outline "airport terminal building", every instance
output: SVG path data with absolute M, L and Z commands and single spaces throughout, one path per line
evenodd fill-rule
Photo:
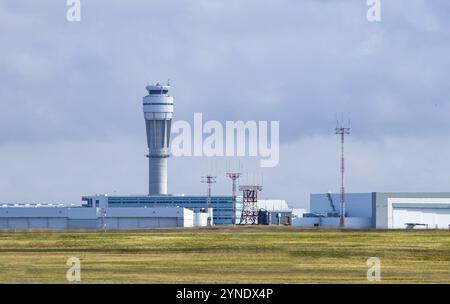
M 207 226 L 208 215 L 207 210 L 208 204 L 206 196 L 167 195 L 163 196 L 119 196 L 94 195 L 82 197 L 82 205 L 73 206 L 46 204 L 0 204 L 0 229 L 126 229 L 149 228 L 187 227 L 200 227 Z M 258 200 L 258 208 L 268 211 L 271 217 L 268 224 L 279 225 L 286 225 L 291 223 L 292 211 L 284 200 Z M 212 225 L 228 226 L 233 224 L 233 201 L 231 196 L 212 196 L 211 200 L 213 220 Z M 241 216 L 242 204 L 242 197 L 238 196 L 234 217 L 238 225 Z
M 119 208 L 147 208 L 172 207 L 185 208 L 191 210 L 196 214 L 205 212 L 208 206 L 207 197 L 203 196 L 172 195 L 154 196 L 140 195 L 142 196 L 126 195 L 128 196 L 107 196 L 107 204 L 108 210 Z M 233 200 L 232 196 L 211 196 L 211 204 L 213 211 L 213 225 L 232 225 L 234 222 L 239 224 L 243 205 L 242 202 L 242 196 L 237 196 L 236 201 L 236 211 L 233 215 Z M 271 223 L 278 223 L 282 225 L 289 224 L 292 215 L 292 211 L 285 200 L 258 200 L 257 204 L 259 209 L 265 210 L 271 213 L 272 217 Z M 95 203 L 99 208 L 98 196 L 83 196 L 84 207 L 91 207 Z

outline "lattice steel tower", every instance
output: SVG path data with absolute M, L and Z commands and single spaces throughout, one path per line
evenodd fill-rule
M 345 135 L 349 135 L 350 133 L 350 127 L 343 127 L 338 120 L 335 130 L 335 134 L 340 135 L 341 143 L 341 183 L 340 204 L 340 217 L 339 226 L 342 228 L 346 227 L 345 226 L 345 198 L 344 177 L 345 168 L 344 163 L 344 145 Z
M 243 191 L 243 207 L 240 221 L 239 225 L 252 224 L 257 224 L 258 214 L 258 208 L 257 204 L 258 200 L 258 192 L 262 190 L 262 185 L 244 185 L 239 187 L 239 191 Z

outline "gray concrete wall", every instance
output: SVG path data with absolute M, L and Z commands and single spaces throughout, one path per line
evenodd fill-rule
M 370 218 L 372 217 L 373 207 L 372 208 L 373 198 L 372 193 L 348 193 L 345 197 L 345 210 L 348 217 L 361 217 Z M 324 194 L 310 194 L 310 212 L 325 213 L 332 212 L 332 208 L 328 199 L 326 193 Z M 340 194 L 338 193 L 331 194 L 336 211 L 339 212 L 340 210 Z

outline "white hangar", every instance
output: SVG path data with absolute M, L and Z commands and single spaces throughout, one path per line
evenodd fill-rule
M 371 193 L 349 193 L 345 195 L 345 206 L 346 228 L 368 228 L 391 229 L 419 228 L 428 229 L 450 229 L 450 192 L 430 193 L 401 193 L 373 192 Z M 302 218 L 298 218 L 293 221 L 293 225 L 302 226 L 339 226 L 340 194 L 310 194 L 310 209 L 309 213 L 305 213 Z

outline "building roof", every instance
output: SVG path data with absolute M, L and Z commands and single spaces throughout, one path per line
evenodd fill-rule
M 288 205 L 286 201 L 284 200 L 258 200 L 258 208 L 267 210 L 268 211 L 287 212 L 291 212 L 292 210 Z

